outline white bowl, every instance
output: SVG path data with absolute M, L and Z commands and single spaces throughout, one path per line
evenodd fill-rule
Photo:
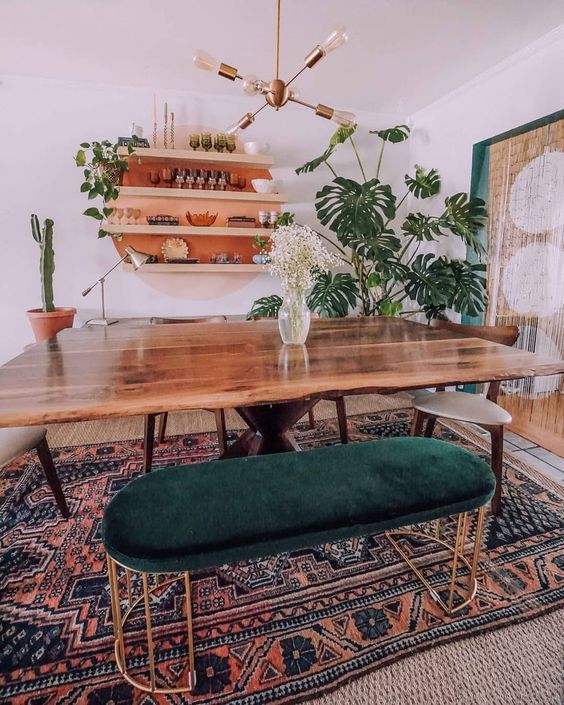
M 253 187 L 257 193 L 278 193 L 281 185 L 281 183 L 279 180 L 259 179 L 253 179 L 251 182 Z
M 243 143 L 243 149 L 245 153 L 251 155 L 266 154 L 270 151 L 270 146 L 268 143 L 264 143 L 256 141 L 252 141 Z

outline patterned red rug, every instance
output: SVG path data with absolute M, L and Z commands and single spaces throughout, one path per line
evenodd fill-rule
M 539 615 L 564 603 L 564 518 L 562 498 L 555 486 L 548 490 L 535 472 L 516 462 L 505 463 L 504 510 L 502 518 L 487 518 L 485 572 L 476 604 L 453 619 L 446 618 L 381 536 L 369 536 L 195 574 L 193 584 L 198 688 L 195 697 L 170 696 L 154 698 L 135 690 L 120 677 L 115 666 L 104 554 L 98 537 L 102 512 L 110 497 L 141 470 L 141 443 L 129 441 L 107 445 L 55 449 L 54 455 L 73 517 L 68 521 L 62 520 L 31 454 L 1 471 L 2 506 L 0 510 L 1 554 L 0 700 L 17 705 L 129 705 L 133 703 L 219 703 L 243 705 L 291 702 L 311 698 L 367 671 L 426 648 Z M 208 461 L 216 456 L 215 434 L 202 434 L 172 439 L 157 449 L 155 466 Z M 352 438 L 362 440 L 408 434 L 411 411 L 399 410 L 351 418 Z M 320 421 L 314 431 L 298 426 L 297 438 L 303 449 L 337 443 L 338 434 L 335 421 Z M 180 665 L 185 654 L 179 628 L 172 626 L 161 641 L 168 660 Z M 476 440 L 439 424 L 435 434 L 485 456 Z M 423 550 L 429 579 L 444 577 L 444 567 L 427 548 Z M 411 550 L 417 554 L 421 546 L 414 543 Z M 174 666 L 160 672 L 175 674 Z

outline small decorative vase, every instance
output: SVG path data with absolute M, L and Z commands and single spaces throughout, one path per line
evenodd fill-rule
M 307 338 L 310 326 L 311 317 L 311 313 L 307 306 L 305 294 L 296 292 L 287 292 L 284 297 L 283 302 L 279 310 L 278 317 L 279 331 L 284 344 L 303 345 Z

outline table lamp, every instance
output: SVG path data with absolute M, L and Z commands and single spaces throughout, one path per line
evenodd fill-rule
M 101 318 L 93 319 L 87 321 L 86 325 L 96 325 L 107 326 L 116 323 L 118 319 L 107 319 L 105 313 L 105 296 L 104 287 L 106 277 L 113 271 L 129 256 L 132 264 L 135 271 L 145 264 L 151 256 L 145 253 L 140 252 L 126 245 L 125 250 L 126 254 L 101 277 L 92 285 L 82 292 L 82 296 L 87 296 L 94 287 L 99 284 L 101 289 L 101 303 L 102 313 Z

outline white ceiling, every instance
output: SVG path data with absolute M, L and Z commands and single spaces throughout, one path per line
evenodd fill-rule
M 349 28 L 350 41 L 300 78 L 298 84 L 303 98 L 311 102 L 324 102 L 337 107 L 412 114 L 564 22 L 564 0 L 347 0 L 282 0 L 282 76 L 288 76 L 300 66 L 303 58 L 339 21 Z M 191 56 L 201 46 L 244 73 L 255 73 L 269 79 L 274 73 L 275 0 L 55 0 L 0 0 L 0 72 L 127 85 L 144 85 L 156 89 L 175 89 L 229 95 L 241 88 L 192 66 Z

